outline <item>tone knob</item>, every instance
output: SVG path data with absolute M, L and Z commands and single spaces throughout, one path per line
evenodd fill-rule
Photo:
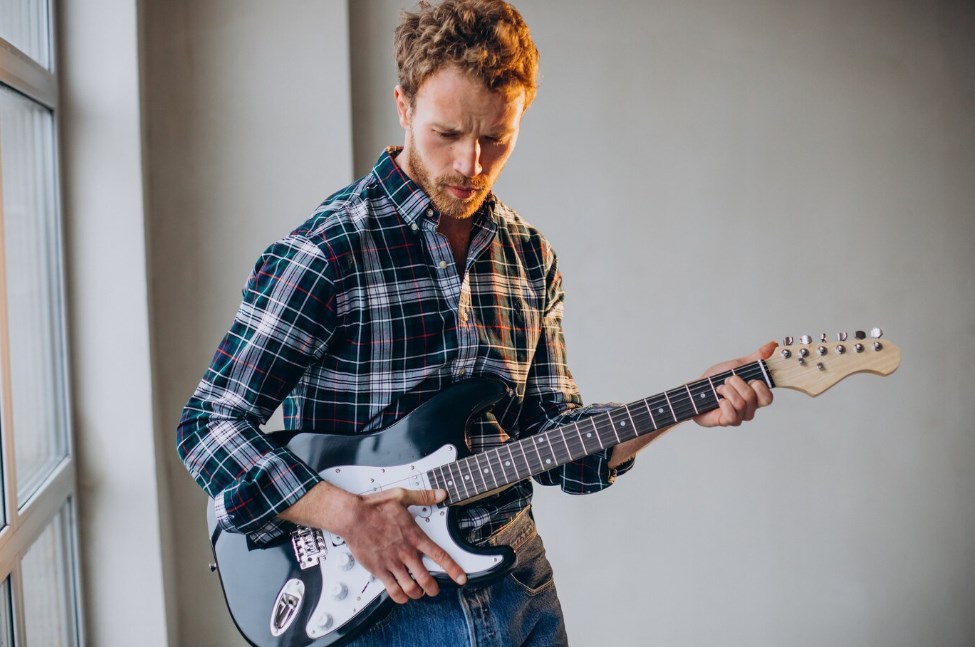
M 330 628 L 333 623 L 333 619 L 331 615 L 327 613 L 324 613 L 319 616 L 316 619 L 315 625 L 322 630 L 326 630 Z
M 334 582 L 328 586 L 328 594 L 333 598 L 337 600 L 342 600 L 348 595 L 348 588 L 344 582 Z

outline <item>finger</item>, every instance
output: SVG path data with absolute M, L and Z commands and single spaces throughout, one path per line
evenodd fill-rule
M 749 384 L 755 392 L 757 397 L 758 406 L 761 407 L 769 406 L 773 400 L 773 395 L 766 383 L 760 380 L 752 380 Z
M 431 540 L 428 539 L 418 544 L 418 549 L 443 569 L 454 582 L 461 586 L 467 583 L 467 574 L 459 564 L 440 546 Z
M 728 379 L 723 385 L 718 388 L 718 392 L 722 397 L 724 402 L 731 406 L 736 411 L 741 411 L 746 405 L 742 391 L 737 383 L 742 381 L 735 376 Z
M 413 600 L 420 599 L 423 595 L 424 591 L 413 578 L 405 565 L 401 564 L 391 569 L 399 586 L 408 598 Z
M 439 592 L 439 585 L 436 580 L 427 569 L 420 558 L 417 556 L 406 563 L 409 570 L 412 575 L 415 582 L 421 588 L 423 593 L 431 597 L 436 596 Z
M 382 581 L 389 596 L 396 604 L 405 604 L 410 599 L 401 588 L 397 580 L 393 574 L 387 571 L 383 576 L 376 576 Z

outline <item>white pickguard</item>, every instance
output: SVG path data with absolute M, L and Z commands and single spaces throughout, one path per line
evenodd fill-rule
M 322 594 L 306 627 L 307 635 L 311 638 L 322 637 L 343 626 L 385 591 L 383 584 L 357 563 L 340 537 L 323 531 L 325 555 L 317 561 L 324 585 Z M 453 445 L 446 445 L 414 463 L 390 467 L 346 466 L 330 468 L 319 473 L 325 480 L 350 492 L 365 494 L 393 488 L 432 489 L 425 475 L 428 470 L 456 460 L 457 452 Z M 502 561 L 499 556 L 472 553 L 454 542 L 447 527 L 447 507 L 438 505 L 427 507 L 414 506 L 410 509 L 420 527 L 468 573 L 486 572 Z M 443 573 L 443 569 L 424 556 L 424 565 L 434 574 Z

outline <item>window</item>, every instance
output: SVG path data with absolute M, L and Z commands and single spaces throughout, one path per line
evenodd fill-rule
M 57 141 L 57 87 L 50 0 L 0 0 L 0 471 L 0 645 L 70 647 L 80 644 L 75 510 L 76 480 L 71 437 L 63 288 Z

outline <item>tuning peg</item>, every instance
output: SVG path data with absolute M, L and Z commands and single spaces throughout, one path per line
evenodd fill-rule
M 820 339 L 821 343 L 827 343 L 828 341 L 828 337 L 827 333 L 823 332 L 825 333 L 821 333 Z
M 855 332 L 855 338 L 859 340 L 862 340 L 866 338 L 866 335 L 864 331 L 859 330 Z
M 876 327 L 870 330 L 870 337 L 876 339 L 882 338 L 883 332 L 879 327 Z
M 790 336 L 786 336 L 783 341 L 783 345 L 785 346 L 789 346 L 793 345 L 794 341 L 794 338 Z
M 808 335 L 802 335 L 800 338 L 801 343 L 805 345 L 807 345 L 811 343 L 811 337 Z
M 848 337 L 848 333 L 846 332 L 840 332 L 838 333 L 837 334 L 837 341 L 842 342 L 843 342 L 847 341 Z

